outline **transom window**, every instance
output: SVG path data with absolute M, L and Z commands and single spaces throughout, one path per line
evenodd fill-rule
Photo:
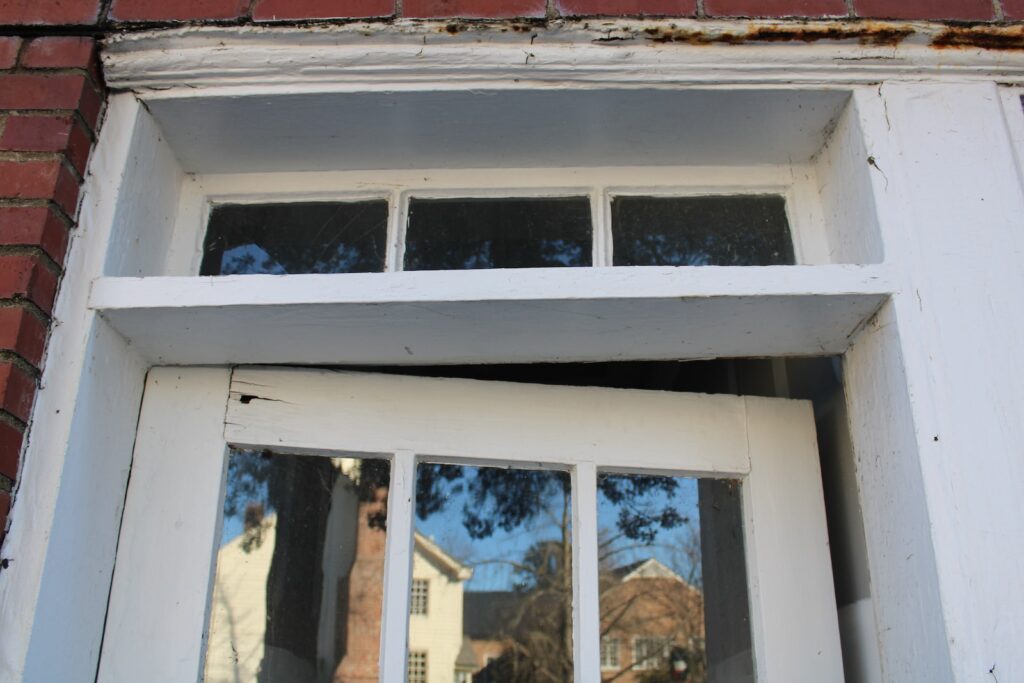
M 258 204 L 216 204 L 211 209 L 200 270 L 202 275 L 382 272 L 386 270 L 466 270 L 500 268 L 584 267 L 608 260 L 598 252 L 595 230 L 595 205 L 605 200 L 610 243 L 603 245 L 614 266 L 786 265 L 796 263 L 784 199 L 777 195 L 662 196 L 609 193 L 602 199 L 593 196 L 405 197 L 400 208 L 401 224 L 390 219 L 385 199 Z M 397 245 L 388 259 L 387 243 Z

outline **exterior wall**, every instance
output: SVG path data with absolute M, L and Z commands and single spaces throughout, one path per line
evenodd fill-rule
M 75 225 L 79 188 L 84 176 L 104 96 L 93 38 L 70 36 L 17 37 L 4 36 L 0 38 L 0 250 L 0 543 L 5 536 L 8 511 L 20 468 L 20 455 L 44 356 L 45 345 L 54 301 L 67 247 Z M 9 4 L 0 4 L 1 17 Z

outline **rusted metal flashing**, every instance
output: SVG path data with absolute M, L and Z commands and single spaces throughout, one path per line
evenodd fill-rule
M 644 29 L 645 39 L 659 43 L 682 43 L 694 45 L 795 42 L 812 43 L 821 41 L 852 42 L 870 46 L 895 46 L 918 31 L 914 26 L 874 22 L 854 23 L 782 23 L 760 24 L 752 22 L 741 31 L 712 32 L 690 28 L 678 28 L 671 24 L 665 27 L 651 27 Z
M 963 48 L 978 48 L 990 50 L 1017 51 L 1024 50 L 1024 25 L 1002 26 L 976 25 L 967 27 L 948 27 L 932 39 L 931 46 L 940 49 Z

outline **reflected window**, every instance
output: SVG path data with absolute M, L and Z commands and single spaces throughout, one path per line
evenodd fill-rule
M 590 201 L 588 197 L 559 197 L 555 198 L 506 198 L 410 199 L 408 207 L 408 220 L 405 247 L 405 270 L 450 270 L 589 266 L 592 262 L 592 231 Z
M 611 205 L 614 265 L 629 266 L 750 266 L 789 265 L 796 262 L 783 198 L 779 196 L 747 196 L 664 197 L 614 196 Z
M 378 671 L 387 499 L 391 464 L 386 460 L 274 454 L 233 449 L 229 457 L 221 537 L 217 555 L 204 680 L 213 683 L 256 683 L 264 681 L 318 682 L 327 676 L 337 680 L 377 680 Z
M 423 579 L 413 579 L 410 598 L 410 614 L 415 615 L 424 615 L 428 614 L 429 587 L 429 580 Z
M 429 577 L 433 593 L 430 617 L 409 621 L 409 651 L 429 650 L 431 663 L 441 671 L 466 671 L 475 682 L 496 683 L 527 681 L 534 683 L 570 683 L 573 679 L 572 570 L 572 512 L 569 474 L 565 471 L 419 463 L 416 474 L 414 579 Z
M 200 275 L 343 273 L 382 272 L 385 266 L 388 202 L 384 200 L 367 201 L 260 204 L 230 204 L 213 206 L 204 245 Z
M 685 671 L 687 682 L 700 683 L 716 680 L 753 681 L 745 566 L 737 481 L 609 472 L 598 472 L 598 530 L 602 669 L 622 670 L 629 681 L 634 681 L 632 671 L 657 672 L 668 679 Z M 627 643 L 629 661 L 620 661 L 619 642 Z
M 610 637 L 602 637 L 600 649 L 600 660 L 602 670 L 616 670 L 620 668 L 620 653 L 619 655 L 620 641 L 618 638 Z
M 408 683 L 427 683 L 427 671 L 428 652 L 424 651 L 410 651 L 408 655 L 407 674 L 407 679 Z

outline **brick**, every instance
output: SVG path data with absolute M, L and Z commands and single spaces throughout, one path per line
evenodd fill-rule
M 99 13 L 101 0 L 0 0 L 0 24 L 13 25 L 25 24 L 48 25 L 91 25 L 96 23 Z
M 253 8 L 253 20 L 260 21 L 347 18 L 385 17 L 395 15 L 395 0 L 258 0 Z
M 78 181 L 59 159 L 45 160 L 13 161 L 0 161 L 0 198 L 17 199 L 35 199 L 52 200 L 63 210 L 68 217 L 74 217 L 77 206 L 79 186 Z
M 76 74 L 18 74 L 0 74 L 0 109 L 41 110 L 78 110 L 91 129 L 95 129 L 102 101 L 86 75 Z
M 0 69 L 10 69 L 15 65 L 20 47 L 22 42 L 20 38 L 7 36 L 8 37 L 0 37 Z
M 763 17 L 806 17 L 847 16 L 846 0 L 705 0 L 705 12 L 710 16 Z
M 92 141 L 84 126 L 71 116 L 31 116 L 11 115 L 8 119 L 0 140 L 0 149 L 8 151 L 31 151 L 64 153 L 80 175 L 84 175 L 85 166 L 91 149 Z
M 51 312 L 57 285 L 57 276 L 40 262 L 39 256 L 19 255 L 0 255 L 0 298 L 6 299 L 15 298 L 29 299 L 47 313 Z
M 565 16 L 692 16 L 696 14 L 696 0 L 556 0 L 556 7 L 559 13 Z
M 544 0 L 403 0 L 403 16 L 415 18 L 485 18 L 544 17 L 546 12 L 546 4 Z
M 181 21 L 234 19 L 244 15 L 249 5 L 249 0 L 114 0 L 109 13 L 110 18 L 117 21 Z
M 36 387 L 34 379 L 23 370 L 10 362 L 0 362 L 0 408 L 15 416 L 23 422 L 28 422 Z
M 1010 20 L 1024 20 L 1024 0 L 1002 0 L 1002 6 L 1005 19 Z
M 29 42 L 21 56 L 21 65 L 28 68 L 89 68 L 95 48 L 95 43 L 92 38 L 72 36 L 48 36 L 35 39 Z
M 23 441 L 23 434 L 19 429 L 9 423 L 0 421 L 0 474 L 14 480 L 17 475 L 21 449 Z
M 68 243 L 69 233 L 65 224 L 52 208 L 42 206 L 37 207 L 0 207 L 0 245 L 21 245 L 40 246 L 57 264 L 62 264 Z
M 991 0 L 854 0 L 854 10 L 856 15 L 867 18 L 914 19 L 929 20 L 990 20 L 994 18 L 994 8 Z
M 0 308 L 0 349 L 15 352 L 31 364 L 38 368 L 41 361 L 45 344 L 47 330 L 45 325 L 37 316 L 21 306 L 6 306 Z

